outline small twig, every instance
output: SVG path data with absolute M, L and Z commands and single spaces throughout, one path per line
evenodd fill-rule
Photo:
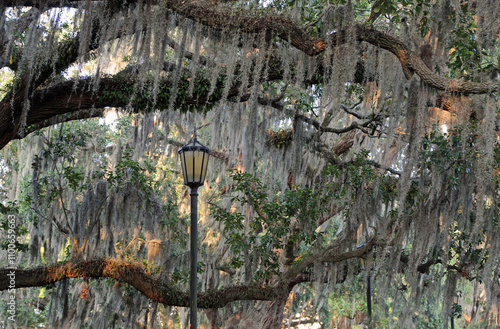
M 341 162 L 334 153 L 323 148 L 317 145 L 316 144 L 315 150 L 322 154 L 324 158 L 332 164 L 333 164 L 342 168 L 347 166 L 350 164 L 354 163 L 354 161 Z M 395 175 L 401 176 L 402 172 L 396 170 L 390 167 L 382 165 L 377 162 L 368 159 L 367 163 L 373 166 L 373 167 L 381 169 L 389 172 Z
M 335 128 L 325 127 L 321 125 L 318 121 L 303 115 L 297 114 L 296 113 L 295 118 L 301 120 L 314 126 L 318 131 L 323 132 L 329 132 L 339 134 L 345 133 L 355 129 L 363 128 L 369 126 L 373 122 L 379 120 L 378 116 L 375 116 L 368 120 L 362 123 L 361 124 L 355 121 L 349 126 L 342 128 Z
M 324 10 L 316 20 L 309 23 L 305 25 L 306 30 L 307 29 L 318 23 L 323 17 L 326 10 Z
M 352 110 L 355 108 L 360 104 L 362 103 L 362 100 L 360 100 L 351 107 L 349 107 L 343 104 L 341 104 L 341 108 L 347 113 L 352 115 L 359 119 L 368 119 L 370 118 L 375 115 L 373 113 L 369 115 L 362 115 Z

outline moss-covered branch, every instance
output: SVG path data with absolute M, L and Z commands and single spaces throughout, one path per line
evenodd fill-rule
M 6 268 L 0 269 L 0 278 L 10 278 L 0 281 L 0 290 L 17 289 L 17 288 L 46 286 L 68 278 L 112 278 L 124 283 L 128 283 L 149 298 L 167 305 L 189 307 L 189 292 L 181 290 L 168 280 L 159 278 L 145 271 L 142 265 L 109 258 L 100 258 L 89 260 L 72 260 L 52 265 L 36 267 L 29 269 L 14 269 Z M 269 287 L 255 284 L 251 285 L 237 285 L 215 290 L 211 290 L 198 294 L 198 308 L 220 308 L 231 302 L 239 300 L 274 300 L 286 298 L 289 292 L 286 287 L 273 286 Z
M 245 33 L 266 33 L 276 35 L 285 41 L 289 41 L 291 45 L 310 56 L 315 56 L 324 52 L 327 46 L 340 44 L 346 41 L 345 30 L 330 34 L 330 40 L 316 35 L 299 22 L 280 15 L 269 14 L 265 11 L 259 11 L 255 13 L 227 12 L 213 7 L 206 7 L 202 2 L 174 0 L 166 3 L 167 7 L 183 16 L 215 29 L 234 31 Z M 411 51 L 409 47 L 395 37 L 377 30 L 370 26 L 358 24 L 353 30 L 358 41 L 367 42 L 374 46 L 388 51 L 395 55 L 399 61 L 403 71 L 409 80 L 415 73 L 429 85 L 439 90 L 462 93 L 481 94 L 500 91 L 500 83 L 495 81 L 481 82 L 472 82 L 446 78 L 433 73 L 422 60 L 419 55 Z
M 153 108 L 163 110 L 173 107 L 187 110 L 201 104 L 205 110 L 221 100 L 225 77 L 222 73 L 214 89 L 206 79 L 200 78 L 195 85 L 194 95 L 189 95 L 187 91 L 189 84 L 187 76 L 182 76 L 178 82 L 172 83 L 167 79 L 161 83 L 158 96 L 147 92 L 137 91 L 135 81 L 129 81 L 120 75 L 103 79 L 97 92 L 93 93 L 88 90 L 95 90 L 94 86 L 85 90 L 79 87 L 89 82 L 65 82 L 43 89 L 39 88 L 55 73 L 59 73 L 77 60 L 81 41 L 77 36 L 62 42 L 54 51 L 58 53 L 55 60 L 37 67 L 38 72 L 28 72 L 17 79 L 15 87 L 0 103 L 0 118 L 4 119 L 0 125 L 0 149 L 4 147 L 10 140 L 23 137 L 23 126 L 35 125 L 54 116 L 90 108 L 132 106 L 137 112 Z M 250 12 L 233 11 L 213 6 L 203 2 L 174 0 L 160 3 L 180 15 L 216 30 L 231 31 L 235 33 L 266 33 L 270 42 L 273 37 L 278 37 L 290 43 L 293 47 L 310 56 L 316 56 L 326 51 L 326 47 L 345 42 L 347 31 L 340 31 L 330 34 L 327 39 L 323 36 L 318 36 L 301 23 L 285 16 L 261 10 Z M 366 42 L 376 47 L 389 51 L 398 59 L 405 74 L 409 78 L 416 74 L 429 85 L 436 89 L 457 93 L 474 93 L 478 94 L 496 92 L 500 91 L 500 83 L 494 80 L 487 82 L 472 82 L 446 78 L 433 73 L 423 62 L 417 54 L 397 38 L 365 25 L 356 25 L 350 30 L 359 42 Z M 256 82 L 270 81 L 283 78 L 281 58 L 273 57 L 267 60 L 269 68 L 266 76 L 255 79 L 251 76 L 241 80 Z M 237 71 L 227 97 L 244 95 L 248 86 L 239 85 Z M 88 50 L 99 48 L 99 23 L 94 21 Z M 3 5 L 36 5 L 33 1 L 10 1 Z M 321 74 L 322 66 L 317 64 L 315 73 Z M 77 85 L 73 90 L 68 89 L 70 85 Z M 251 70 L 243 73 L 253 75 Z M 170 39 L 170 46 L 176 47 Z M 269 56 L 264 54 L 255 56 Z

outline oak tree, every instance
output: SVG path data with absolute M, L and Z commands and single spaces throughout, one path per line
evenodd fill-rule
M 499 178 L 498 121 L 500 4 L 493 1 L 423 0 L 238 1 L 124 0 L 4 0 L 0 5 L 0 94 L 0 176 L 3 248 L 0 288 L 3 300 L 16 299 L 17 325 L 43 323 L 53 327 L 184 327 L 190 298 L 186 278 L 188 268 L 187 195 L 180 178 L 175 150 L 189 140 L 195 126 L 202 141 L 211 148 L 209 176 L 201 194 L 198 308 L 204 309 L 201 322 L 215 328 L 277 328 L 313 322 L 330 329 L 352 319 L 374 327 L 447 327 L 449 317 L 463 314 L 463 323 L 498 327 L 498 302 L 500 297 Z M 368 278 L 372 280 L 375 312 L 368 319 L 365 305 L 355 303 Z M 119 119 L 112 125 L 103 119 L 116 112 Z M 350 300 L 349 319 L 340 301 Z M 14 267 L 15 287 L 9 279 Z M 459 292 L 459 304 L 452 299 Z

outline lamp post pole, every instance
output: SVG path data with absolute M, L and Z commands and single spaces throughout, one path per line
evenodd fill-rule
M 372 307 L 371 288 L 371 270 L 368 270 L 367 277 L 367 286 L 366 290 L 367 302 L 368 324 L 368 328 L 372 329 Z
M 366 296 L 367 310 L 368 324 L 368 328 L 371 329 L 373 328 L 372 317 L 372 302 L 371 281 L 371 272 L 372 268 L 368 268 L 368 263 L 365 263 L 365 259 L 361 259 L 362 266 L 366 271 L 367 275 L 366 280 L 367 280 L 366 289 Z M 365 246 L 365 243 L 362 244 L 356 247 L 359 249 Z M 374 244 L 373 248 L 377 247 Z
M 191 259 L 190 278 L 190 328 L 197 328 L 197 234 L 198 236 L 197 227 L 197 207 L 198 191 L 198 187 L 192 187 L 190 195 L 191 197 L 191 208 L 190 231 L 190 255 Z
M 209 154 L 209 149 L 197 141 L 196 136 L 196 129 L 195 129 L 193 142 L 184 146 L 178 151 L 180 158 L 184 181 L 184 184 L 190 187 L 191 191 L 190 195 L 191 199 L 190 237 L 190 256 L 191 260 L 190 269 L 190 329 L 197 329 L 197 238 L 198 234 L 197 223 L 197 210 L 198 188 L 204 184 L 208 162 Z

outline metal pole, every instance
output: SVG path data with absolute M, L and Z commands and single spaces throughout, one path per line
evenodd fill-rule
M 190 240 L 191 265 L 190 272 L 190 328 L 192 329 L 197 328 L 197 234 L 197 207 L 198 187 L 193 187 L 190 194 L 191 198 L 191 214 L 190 231 L 191 229 Z
M 367 286 L 366 290 L 367 300 L 367 306 L 368 320 L 369 328 L 372 328 L 372 312 L 371 293 L 371 270 L 368 270 L 367 277 Z

